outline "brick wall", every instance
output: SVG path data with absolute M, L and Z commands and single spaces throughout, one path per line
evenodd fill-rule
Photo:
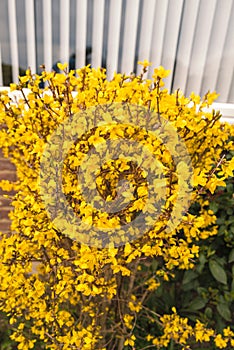
M 0 232 L 8 232 L 10 228 L 10 221 L 8 217 L 8 214 L 11 209 L 10 203 L 10 199 L 4 197 L 4 194 L 14 194 L 11 192 L 6 192 L 1 189 L 0 190 Z M 0 151 L 0 180 L 6 180 L 15 181 L 16 179 L 15 167 L 14 166 L 9 160 L 3 157 L 1 150 Z

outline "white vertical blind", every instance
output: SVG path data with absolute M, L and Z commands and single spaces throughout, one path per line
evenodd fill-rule
M 156 0 L 155 12 L 154 21 L 153 31 L 151 45 L 151 59 L 152 65 L 149 69 L 149 75 L 153 75 L 153 69 L 161 64 L 162 55 L 164 42 L 164 34 L 167 15 L 168 1 L 169 0 L 160 1 L 162 0 Z
M 221 120 L 221 121 L 231 123 L 229 124 L 234 124 L 234 104 L 228 103 L 220 103 L 214 102 L 207 110 L 210 112 L 212 112 L 213 109 L 220 111 L 221 115 L 222 115 Z
M 92 45 L 92 66 L 96 67 L 102 64 L 103 49 L 107 56 L 107 76 L 109 80 L 118 69 L 122 72 L 128 74 L 134 70 L 135 59 L 142 60 L 147 59 L 153 63 L 149 70 L 149 75 L 153 74 L 153 69 L 161 64 L 167 69 L 172 69 L 170 77 L 165 81 L 168 88 L 174 90 L 180 87 L 187 96 L 193 91 L 201 95 L 209 89 L 217 91 L 220 95 L 219 102 L 234 102 L 234 0 L 103 0 L 22 0 L 18 3 L 14 0 L 8 0 L 5 6 L 1 7 L 6 13 L 1 13 L 1 24 L 4 29 L 1 33 L 1 53 L 5 62 L 12 64 L 13 81 L 18 82 L 19 65 L 24 69 L 30 66 L 32 71 L 36 71 L 36 52 L 41 49 L 42 35 L 43 39 L 44 62 L 48 70 L 53 66 L 53 50 L 57 49 L 58 41 L 60 52 L 59 59 L 63 62 L 69 62 L 70 43 L 75 44 L 76 62 L 76 68 L 85 65 L 87 41 Z M 39 28 L 36 21 L 38 14 L 34 12 L 41 9 L 40 5 L 34 8 L 36 1 L 42 4 L 42 17 L 43 28 Z M 70 33 L 70 25 L 76 23 L 75 31 Z M 1 60 L 0 56 L 0 84 L 2 84 Z M 71 3 L 76 5 L 75 12 L 70 9 Z M 55 23 L 58 29 L 55 33 L 51 31 Z M 5 38 L 5 28 L 10 31 Z
M 215 90 L 222 56 L 223 51 L 225 42 L 230 15 L 231 14 L 232 0 L 223 0 L 217 2 L 217 6 L 216 8 L 210 40 L 208 48 L 208 52 L 204 71 L 201 92 L 203 94 L 209 90 L 213 91 Z M 234 37 L 234 31 L 233 34 Z
M 62 63 L 69 62 L 69 39 L 70 15 L 70 0 L 60 0 L 60 60 Z
M 44 50 L 44 63 L 47 70 L 50 70 L 52 66 L 52 13 L 51 0 L 43 0 L 43 40 L 44 46 L 43 44 Z
M 175 78 L 173 84 L 173 90 L 180 88 L 183 92 L 185 91 L 190 61 L 194 37 L 195 28 L 199 6 L 199 0 L 191 0 L 189 1 L 185 1 L 184 6 L 183 12 L 183 16 L 177 53 L 176 57 L 175 74 Z
M 35 26 L 34 5 L 34 0 L 25 0 L 25 10 L 26 26 L 27 46 L 27 64 L 30 68 L 33 73 L 37 72 L 36 71 L 36 56 L 35 35 Z
M 174 64 L 176 57 L 176 53 L 178 41 L 180 27 L 182 10 L 183 6 L 183 0 L 179 0 L 175 1 L 173 0 L 169 0 L 169 4 L 168 9 L 166 26 L 165 31 L 163 51 L 162 58 L 162 65 L 171 70 L 172 73 L 174 68 Z M 170 91 L 171 87 L 172 79 L 173 75 L 172 74 L 166 79 L 165 83 L 165 87 L 167 87 Z
M 12 76 L 13 82 L 18 82 L 19 70 L 18 48 L 17 32 L 17 28 L 16 11 L 15 0 L 9 0 L 8 3 L 8 9 L 9 25 L 10 45 L 11 56 L 12 72 Z
M 93 4 L 93 17 L 92 44 L 92 66 L 97 68 L 97 67 L 101 66 L 102 60 L 102 54 L 103 38 L 104 18 L 104 0 L 95 0 Z
M 136 46 L 137 28 L 138 22 L 139 4 L 139 0 L 127 0 L 126 3 L 125 21 L 124 26 L 123 49 L 122 54 L 121 71 L 127 74 L 131 73 L 132 72 L 134 67 L 135 51 Z
M 1 42 L 0 44 L 0 86 L 3 85 L 3 81 L 2 68 L 2 64 L 1 49 Z
M 194 40 L 191 56 L 190 64 L 189 69 L 189 74 L 186 89 L 189 93 L 192 91 L 199 94 L 201 90 L 202 83 L 202 79 L 204 71 L 208 49 L 209 42 L 211 34 L 212 27 L 216 5 L 216 0 L 201 0 L 199 10 L 197 23 L 196 24 Z
M 233 70 L 232 78 L 232 82 L 229 93 L 229 99 L 230 101 L 234 101 L 234 72 Z
M 120 34 L 121 18 L 122 0 L 110 0 L 109 24 L 108 33 L 107 54 L 107 76 L 109 80 L 113 75 L 115 71 L 117 72 L 118 65 L 119 47 Z
M 153 31 L 154 21 L 154 14 L 156 2 L 155 0 L 149 0 L 143 2 L 142 21 L 141 20 L 140 38 L 139 47 L 138 60 L 141 61 L 146 60 L 150 61 L 151 45 Z M 142 67 L 138 66 L 137 69 L 137 73 L 139 73 Z
M 220 94 L 220 98 L 219 99 L 223 102 L 228 102 L 228 98 L 234 102 L 234 97 L 229 96 L 230 91 L 232 82 L 234 78 L 233 73 L 234 75 L 234 0 L 232 4 L 231 14 L 229 20 L 227 33 L 225 43 L 222 54 L 221 63 L 217 80 L 216 89 Z
M 86 62 L 86 41 L 87 31 L 86 27 L 87 21 L 87 0 L 77 0 L 76 15 L 76 67 L 78 68 L 84 66 Z

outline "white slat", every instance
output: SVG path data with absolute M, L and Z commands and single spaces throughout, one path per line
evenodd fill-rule
M 47 70 L 50 70 L 52 66 L 52 13 L 51 0 L 43 0 L 43 29 L 44 57 L 44 63 Z
M 2 68 L 2 64 L 1 49 L 1 42 L 0 45 L 0 86 L 4 85 L 3 84 L 3 79 Z
M 153 73 L 154 68 L 158 67 L 161 63 L 163 49 L 164 39 L 164 34 L 167 15 L 168 1 L 169 0 L 160 1 L 162 0 L 156 0 L 153 31 L 151 43 L 151 57 L 150 61 L 152 62 L 152 66 L 149 69 L 149 75 L 150 77 Z
M 234 101 L 234 72 L 233 70 L 232 80 L 232 84 L 229 91 L 229 95 L 228 100 L 230 101 Z
M 122 54 L 121 71 L 127 74 L 131 73 L 132 72 L 134 68 L 135 52 L 136 45 L 137 29 L 138 20 L 139 6 L 139 0 L 128 0 L 126 3 L 126 8 L 124 28 L 123 49 Z
M 183 0 L 179 0 L 175 1 L 173 0 L 169 0 L 167 19 L 165 31 L 164 44 L 163 49 L 162 60 L 162 64 L 166 69 L 170 69 L 171 73 L 169 77 L 165 80 L 165 86 L 170 92 L 172 80 L 173 75 L 172 75 L 176 58 L 176 53 L 178 41 L 180 27 L 182 10 L 183 6 Z
M 117 72 L 118 66 L 119 46 L 120 34 L 121 18 L 122 0 L 111 0 L 110 2 L 109 23 L 108 33 L 107 54 L 107 78 L 110 79 L 112 78 L 115 71 Z
M 200 94 L 202 82 L 202 78 L 204 71 L 208 48 L 211 33 L 213 22 L 216 5 L 216 0 L 201 0 L 199 9 L 198 18 L 196 25 L 195 35 L 194 39 L 189 70 L 189 75 L 186 87 L 187 94 L 190 94 L 191 90 L 198 94 Z
M 185 92 L 187 78 L 189 69 L 189 65 L 194 37 L 195 28 L 199 6 L 199 0 L 191 0 L 189 1 L 185 1 L 184 5 L 183 16 L 180 34 L 177 53 L 176 58 L 176 63 L 174 76 L 173 87 L 173 91 L 179 88 L 184 92 Z
M 234 2 L 233 2 L 230 19 L 229 20 L 228 30 L 223 50 L 220 68 L 218 77 L 217 81 L 216 90 L 220 95 L 219 100 L 223 102 L 228 102 L 229 96 L 229 92 L 231 89 L 231 85 L 234 80 L 234 24 Z M 234 96 L 229 100 L 233 102 L 234 102 Z
M 218 3 L 216 8 L 211 36 L 209 44 L 207 58 L 203 78 L 201 92 L 202 95 L 206 93 L 208 90 L 213 91 L 215 90 L 223 51 L 229 21 L 231 10 L 232 4 L 232 0 L 224 0 L 216 2 Z
M 102 60 L 102 54 L 103 38 L 104 18 L 104 0 L 95 0 L 93 4 L 93 18 L 92 39 L 92 66 L 96 68 L 101 66 Z
M 234 104 L 228 103 L 213 103 L 210 107 L 205 109 L 205 111 L 212 112 L 213 109 L 217 110 L 215 111 L 220 111 L 221 115 L 222 115 L 221 120 L 221 121 L 231 123 L 229 124 L 234 124 Z
M 76 15 L 76 68 L 78 68 L 83 67 L 86 63 L 86 49 L 87 23 L 87 0 L 77 0 Z
M 143 2 L 142 20 L 141 22 L 140 39 L 139 46 L 138 61 L 142 61 L 146 60 L 150 61 L 151 45 L 152 36 L 153 32 L 154 20 L 154 13 L 156 2 L 155 0 L 149 0 Z M 143 68 L 138 65 L 137 70 L 137 74 L 139 74 L 142 69 Z
M 69 61 L 69 35 L 70 17 L 69 19 L 70 13 L 70 0 L 60 0 L 60 61 L 63 63 L 68 63 Z
M 17 32 L 16 11 L 15 0 L 9 0 L 8 3 L 8 8 L 9 26 L 10 44 L 11 58 L 12 70 L 12 74 L 13 82 L 18 83 L 19 69 L 18 46 L 17 33 Z
M 32 0 L 25 0 L 25 9 L 26 27 L 27 47 L 27 62 L 28 68 L 29 66 L 32 72 L 32 73 L 36 73 L 36 56 L 35 35 L 35 24 L 34 5 L 34 1 Z

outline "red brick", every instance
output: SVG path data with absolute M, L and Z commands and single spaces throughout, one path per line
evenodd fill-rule
M 0 195 L 0 208 L 3 207 L 9 207 L 11 203 L 11 199 L 9 198 L 7 198 L 2 195 Z
M 0 171 L 5 170 L 15 171 L 15 165 L 8 160 L 9 159 L 4 158 L 0 158 Z
M 11 170 L 15 171 L 15 167 L 14 164 L 11 163 L 9 159 L 4 157 L 3 154 L 2 150 L 0 148 L 0 170 Z
M 4 233 L 9 231 L 10 229 L 11 222 L 9 220 L 3 219 L 4 220 L 0 220 L 0 232 Z
M 12 209 L 12 207 L 2 207 L 0 210 L 0 219 L 5 219 L 9 220 L 8 213 L 9 215 L 9 213 Z
M 4 195 L 14 196 L 15 192 L 13 191 L 9 191 L 11 192 L 3 191 L 0 187 L 0 196 L 2 197 Z
M 6 233 L 10 231 L 11 221 L 10 221 L 8 216 L 9 212 L 13 209 L 10 205 L 11 203 L 11 199 L 3 197 L 4 194 L 12 196 L 16 193 L 14 191 L 8 192 L 5 191 L 0 188 L 0 231 L 4 233 Z M 0 181 L 3 180 L 16 181 L 16 175 L 15 166 L 6 158 L 4 158 L 1 149 L 0 150 Z
M 3 180 L 16 181 L 16 173 L 15 171 L 3 170 L 2 170 L 0 166 L 0 181 Z

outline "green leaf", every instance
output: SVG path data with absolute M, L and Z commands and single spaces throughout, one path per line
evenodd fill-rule
M 222 266 L 220 266 L 216 260 L 212 259 L 209 262 L 209 268 L 214 278 L 219 282 L 223 284 L 227 284 L 227 276 L 225 271 Z
M 173 340 L 171 340 L 168 350 L 174 350 L 174 344 Z
M 225 224 L 225 217 L 219 217 L 221 218 L 217 218 L 216 223 L 219 225 Z
M 217 305 L 217 310 L 220 315 L 227 321 L 231 321 L 231 312 L 229 308 L 228 304 L 224 303 L 221 303 Z
M 200 296 L 205 295 L 206 295 L 208 291 L 207 290 L 206 288 L 200 286 L 197 288 L 197 292 Z
M 214 202 L 211 202 L 209 206 L 211 210 L 215 213 L 218 211 L 219 207 L 218 203 Z
M 207 301 L 202 298 L 198 296 L 198 297 L 195 298 L 189 305 L 187 309 L 193 311 L 199 310 L 206 306 Z
M 183 283 L 183 285 L 188 283 L 197 278 L 198 276 L 198 275 L 195 271 L 191 270 L 186 270 L 188 271 L 185 271 L 182 283 Z
M 227 192 L 231 194 L 233 193 L 233 184 L 231 183 L 227 183 L 226 188 Z
M 154 273 L 157 269 L 158 267 L 158 262 L 155 258 L 152 262 L 151 268 Z
M 202 251 L 199 256 L 199 264 L 198 264 L 196 269 L 199 274 L 201 274 L 204 268 L 205 264 L 207 261 L 207 259 L 204 253 Z
M 212 308 L 208 307 L 206 307 L 205 311 L 205 315 L 210 319 L 211 319 L 213 315 L 213 311 Z
M 226 225 L 220 225 L 219 229 L 218 230 L 219 234 L 224 234 L 226 230 Z
M 196 290 L 199 285 L 199 283 L 197 279 L 195 279 L 190 282 L 183 285 L 183 291 L 186 292 L 193 290 Z
M 231 291 L 234 292 L 234 278 L 233 278 L 231 286 Z
M 234 248 L 233 248 L 230 253 L 229 256 L 228 262 L 230 263 L 234 261 Z

